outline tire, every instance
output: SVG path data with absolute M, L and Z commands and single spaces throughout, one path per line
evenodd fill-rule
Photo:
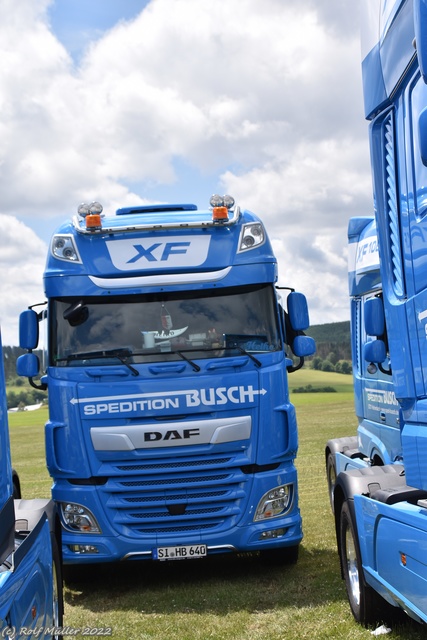
M 12 472 L 13 488 L 13 499 L 16 500 L 21 499 L 21 490 L 19 477 L 17 473 L 13 468 Z
M 52 625 L 60 630 L 63 625 L 63 613 L 64 609 L 63 598 L 63 590 L 62 565 L 60 553 L 56 537 L 52 532 L 51 535 L 52 559 L 52 580 L 53 586 L 52 613 L 53 614 Z M 62 639 L 62 633 L 58 633 L 53 636 L 53 640 L 58 640 Z
M 326 472 L 328 488 L 329 499 L 332 512 L 334 515 L 334 489 L 336 482 L 336 470 L 335 459 L 334 454 L 330 452 L 327 457 L 326 464 Z
M 339 526 L 339 553 L 349 602 L 352 613 L 356 621 L 364 626 L 372 625 L 389 621 L 397 609 L 388 603 L 372 588 L 364 580 L 361 557 L 353 508 L 348 501 L 344 501 L 341 511 Z

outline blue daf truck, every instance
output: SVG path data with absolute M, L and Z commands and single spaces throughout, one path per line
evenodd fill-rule
M 375 219 L 355 219 L 349 223 L 349 273 L 355 403 L 359 424 L 357 436 L 330 441 L 326 448 L 326 463 L 331 500 L 335 517 L 338 551 L 351 609 L 356 620 L 365 625 L 391 619 L 399 608 L 421 623 L 427 622 L 427 197 L 427 0 L 364 1 L 363 74 L 365 114 L 370 121 L 370 140 Z
M 64 565 L 124 560 L 177 560 L 248 551 L 277 555 L 289 563 L 296 560 L 302 532 L 295 461 L 298 443 L 295 410 L 290 402 L 287 378 L 314 350 L 314 341 L 303 333 L 309 324 L 306 297 L 295 291 L 277 289 L 277 262 L 262 222 L 251 212 L 239 208 L 230 196 L 214 196 L 205 211 L 191 204 L 139 206 L 104 215 L 101 204 L 81 205 L 75 218 L 62 226 L 52 238 L 44 279 L 47 309 L 27 309 L 21 316 L 22 345 L 29 350 L 18 360 L 18 372 L 49 391 L 49 418 L 45 430 L 47 465 L 53 480 L 52 495 L 61 513 Z M 40 381 L 35 381 L 41 365 L 33 351 L 37 345 L 37 323 L 47 323 L 47 354 Z
M 60 638 L 63 611 L 61 565 L 60 556 L 60 527 L 54 503 L 45 499 L 23 500 L 19 494 L 19 484 L 13 481 L 14 474 L 11 463 L 2 347 L 0 335 L 0 532 L 0 638 L 24 639 L 29 637 L 46 638 Z

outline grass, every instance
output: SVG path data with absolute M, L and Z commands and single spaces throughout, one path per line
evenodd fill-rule
M 84 581 L 65 586 L 65 608 L 64 625 L 75 628 L 111 627 L 114 640 L 335 640 L 371 638 L 370 632 L 356 624 L 350 612 L 343 583 L 340 578 L 332 516 L 330 511 L 324 469 L 323 450 L 328 438 L 354 434 L 356 423 L 353 408 L 351 376 L 303 370 L 290 375 L 291 388 L 308 385 L 334 386 L 338 393 L 292 394 L 291 398 L 297 407 L 300 449 L 298 458 L 300 503 L 303 518 L 304 536 L 298 563 L 290 567 L 265 566 L 258 558 L 231 558 L 168 564 L 134 563 L 99 567 L 84 572 Z M 41 497 L 49 494 L 50 480 L 44 467 L 43 424 L 47 417 L 46 409 L 9 414 L 14 467 L 20 472 L 24 497 Z M 405 625 L 394 629 L 388 638 L 414 640 L 425 637 L 422 627 L 409 621 Z

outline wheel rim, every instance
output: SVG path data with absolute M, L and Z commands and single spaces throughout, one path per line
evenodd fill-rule
M 334 466 L 330 463 L 328 470 L 328 479 L 329 491 L 330 501 L 331 505 L 333 505 L 334 495 L 334 488 L 336 481 L 336 474 Z
M 57 576 L 57 571 L 56 567 L 55 562 L 53 562 L 52 573 L 52 578 L 53 586 L 52 584 L 53 594 L 53 612 L 52 610 L 53 617 L 53 623 L 54 627 L 59 627 L 60 623 L 59 616 L 59 598 Z M 54 639 L 59 638 L 55 633 Z
M 358 607 L 360 603 L 360 588 L 359 573 L 357 563 L 357 557 L 355 543 L 350 528 L 347 526 L 345 537 L 346 550 L 347 570 L 352 598 Z

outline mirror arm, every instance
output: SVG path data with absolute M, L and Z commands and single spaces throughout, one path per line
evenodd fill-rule
M 378 369 L 383 373 L 387 375 L 392 375 L 392 369 L 390 365 L 388 369 L 385 369 L 381 363 L 378 363 Z
M 34 388 L 40 390 L 46 391 L 48 387 L 49 386 L 45 383 L 41 383 L 39 384 L 35 383 L 32 377 L 29 377 L 28 380 L 30 385 Z
M 290 365 L 286 367 L 288 373 L 292 373 L 300 369 L 301 369 L 304 364 L 304 357 L 300 357 L 298 363 L 295 365 Z

